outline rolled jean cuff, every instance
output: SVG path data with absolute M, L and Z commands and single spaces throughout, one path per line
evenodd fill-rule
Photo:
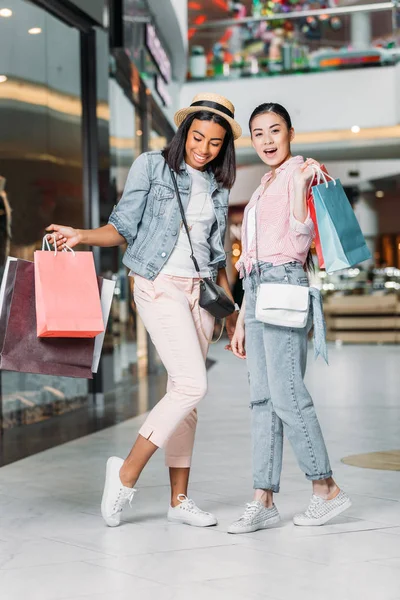
M 305 475 L 308 480 L 313 481 L 317 481 L 327 479 L 332 477 L 333 473 L 334 472 L 330 471 L 329 472 L 325 474 L 315 475 L 309 475 L 307 474 Z
M 189 468 L 191 467 L 191 463 L 192 457 L 190 456 L 184 457 L 186 456 L 173 456 L 165 455 L 165 465 L 170 468 Z
M 280 489 L 280 485 L 267 484 L 260 482 L 255 481 L 253 484 L 253 489 L 258 490 L 256 489 L 263 490 L 271 491 L 274 493 L 279 493 Z

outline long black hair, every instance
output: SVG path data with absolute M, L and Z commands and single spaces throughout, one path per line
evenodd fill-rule
M 182 162 L 185 160 L 185 150 L 187 137 L 190 127 L 195 119 L 203 121 L 211 121 L 223 127 L 226 132 L 222 146 L 217 156 L 207 166 L 213 173 L 218 184 L 222 187 L 227 189 L 231 189 L 235 181 L 236 175 L 236 163 L 233 133 L 228 121 L 219 115 L 205 110 L 191 113 L 187 116 L 181 124 L 171 141 L 164 149 L 162 153 L 166 161 L 175 172 L 180 172 Z
M 256 107 L 252 113 L 249 120 L 249 125 L 250 133 L 251 135 L 251 128 L 252 122 L 257 116 L 268 113 L 273 113 L 281 117 L 287 125 L 288 131 L 290 131 L 292 127 L 292 123 L 291 118 L 286 108 L 278 103 L 264 103 Z M 307 272 L 315 272 L 315 267 L 311 250 L 310 249 L 307 255 L 306 261 L 304 266 Z

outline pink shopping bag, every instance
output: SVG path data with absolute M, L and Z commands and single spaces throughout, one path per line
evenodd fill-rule
M 60 337 L 93 338 L 104 331 L 104 326 L 99 291 L 92 252 L 75 252 L 45 251 L 36 251 L 34 255 L 37 332 L 38 337 Z
M 310 212 L 310 216 L 312 220 L 314 225 L 315 235 L 314 242 L 318 260 L 319 268 L 324 270 L 325 266 L 324 259 L 323 255 L 322 248 L 317 221 L 316 212 L 312 190 L 312 186 L 319 183 L 317 174 L 315 176 L 311 183 L 308 191 L 307 202 L 308 207 Z M 321 165 L 321 171 L 326 174 L 328 174 L 325 165 Z

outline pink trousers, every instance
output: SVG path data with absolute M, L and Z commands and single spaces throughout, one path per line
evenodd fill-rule
M 207 377 L 205 361 L 214 326 L 214 318 L 199 306 L 199 279 L 177 277 L 161 274 L 153 282 L 135 274 L 134 298 L 139 314 L 151 338 L 168 373 L 167 392 L 149 414 L 139 433 L 157 446 L 165 449 L 166 465 L 170 467 L 190 467 L 197 420 L 196 406 L 207 392 Z

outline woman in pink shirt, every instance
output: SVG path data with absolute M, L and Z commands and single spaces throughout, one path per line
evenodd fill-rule
M 296 525 L 322 525 L 351 506 L 350 497 L 335 484 L 326 448 L 311 396 L 304 384 L 308 344 L 308 334 L 314 322 L 314 339 L 316 351 L 326 357 L 324 324 L 321 299 L 318 290 L 310 288 L 312 303 L 307 326 L 299 329 L 269 325 L 256 319 L 255 312 L 257 292 L 260 283 L 276 283 L 309 286 L 307 270 L 312 264 L 310 248 L 314 235 L 314 230 L 306 202 L 307 190 L 314 175 L 312 165 L 315 161 L 292 155 L 290 145 L 294 137 L 294 131 L 288 111 L 277 103 L 260 104 L 252 113 L 249 124 L 253 146 L 261 159 L 270 169 L 263 178 L 245 210 L 242 234 L 242 255 L 238 263 L 240 274 L 244 279 L 244 300 L 231 345 L 235 356 L 247 359 L 251 394 L 254 498 L 241 517 L 230 526 L 229 533 L 246 533 L 267 527 L 279 521 L 280 517 L 272 496 L 279 491 L 282 465 L 283 431 L 289 438 L 301 469 L 312 483 L 313 495 L 306 511 L 293 517 Z

